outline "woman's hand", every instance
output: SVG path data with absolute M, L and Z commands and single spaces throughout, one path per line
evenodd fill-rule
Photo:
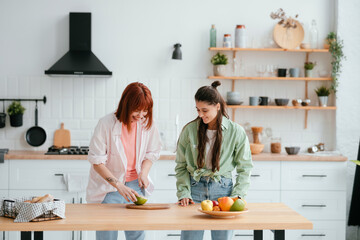
M 148 174 L 146 174 L 142 172 L 141 172 L 138 177 L 139 187 L 142 188 L 146 189 L 148 186 L 149 185 Z
M 178 203 L 180 206 L 184 206 L 184 207 L 189 205 L 190 204 L 195 204 L 192 199 L 188 198 L 184 198 L 180 200 L 179 199 Z
M 140 196 L 139 195 L 136 191 L 131 188 L 127 187 L 127 186 L 120 182 L 119 182 L 116 184 L 118 192 L 122 195 L 127 202 L 133 201 L 131 202 L 136 202 L 137 200 L 136 196 Z

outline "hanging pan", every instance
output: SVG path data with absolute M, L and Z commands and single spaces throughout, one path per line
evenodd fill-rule
M 26 135 L 26 140 L 29 145 L 36 147 L 41 146 L 46 140 L 46 133 L 44 129 L 38 126 L 38 113 L 37 102 L 36 100 L 35 115 L 35 126 L 34 126 L 27 130 Z
M 6 123 L 6 116 L 5 109 L 4 100 L 3 102 L 3 111 L 4 112 L 0 113 L 0 128 L 4 128 Z

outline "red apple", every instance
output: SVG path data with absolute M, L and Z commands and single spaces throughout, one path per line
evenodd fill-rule
M 218 206 L 219 205 L 217 201 L 213 200 L 212 199 L 213 205 L 214 206 Z

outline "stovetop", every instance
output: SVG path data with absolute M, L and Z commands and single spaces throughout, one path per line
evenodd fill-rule
M 89 147 L 87 146 L 74 146 L 58 148 L 54 146 L 50 146 L 52 147 L 49 147 L 47 153 L 46 151 L 45 155 L 87 155 L 89 150 Z

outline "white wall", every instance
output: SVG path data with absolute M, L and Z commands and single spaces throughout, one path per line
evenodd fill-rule
M 337 22 L 338 33 L 344 41 L 344 51 L 347 58 L 343 65 L 343 69 L 340 81 L 341 84 L 337 96 L 337 104 L 338 108 L 336 116 L 336 146 L 342 153 L 350 159 L 357 159 L 357 155 L 360 135 L 360 126 L 359 122 L 360 118 L 360 97 L 359 93 L 360 87 L 360 79 L 358 73 L 353 69 L 358 69 L 360 60 L 358 53 L 360 49 L 359 43 L 360 39 L 360 16 L 358 11 L 360 8 L 360 2 L 356 0 L 338 0 L 338 18 Z M 355 164 L 348 162 L 347 191 L 347 210 L 349 210 L 353 187 L 353 182 L 355 170 Z M 360 239 L 360 231 L 358 226 L 353 226 L 347 228 L 347 239 L 351 240 Z
M 2 1 L 0 9 L 0 28 L 4 34 L 0 37 L 0 96 L 4 98 L 47 97 L 48 103 L 40 106 L 40 115 L 39 124 L 46 129 L 48 136 L 47 142 L 37 149 L 45 149 L 51 145 L 54 131 L 64 122 L 66 129 L 71 129 L 73 145 L 88 145 L 94 126 L 100 117 L 114 110 L 125 86 L 132 81 L 144 82 L 152 90 L 155 101 L 155 116 L 168 144 L 175 142 L 175 114 L 180 114 L 180 127 L 196 116 L 193 98 L 195 92 L 200 86 L 212 83 L 206 77 L 212 73 L 212 67 L 209 61 L 213 53 L 208 51 L 210 25 L 216 24 L 218 35 L 218 42 L 220 46 L 224 32 L 233 34 L 236 24 L 245 24 L 248 31 L 248 40 L 256 39 L 260 44 L 269 37 L 276 22 L 269 17 L 270 12 L 282 7 L 288 15 L 294 16 L 298 14 L 306 29 L 313 18 L 317 20 L 320 40 L 334 27 L 334 1 L 323 0 L 314 2 L 309 0 L 300 2 L 280 0 L 275 2 L 261 1 L 242 2 L 238 1 L 185 1 L 180 2 L 164 0 L 148 1 L 107 1 L 106 3 L 97 1 L 64 1 L 58 2 L 38 0 L 34 1 Z M 240 110 L 236 113 L 236 120 L 242 124 L 248 122 L 253 126 L 271 127 L 275 136 L 281 136 L 284 145 L 300 145 L 304 152 L 309 145 L 324 141 L 328 149 L 334 149 L 335 140 L 335 113 L 331 111 L 309 111 L 308 129 L 304 129 L 304 111 Z M 44 72 L 68 50 L 68 15 L 70 11 L 92 11 L 92 50 L 114 75 L 110 78 L 54 77 L 45 76 Z M 304 98 L 304 82 L 262 81 L 238 81 L 235 88 L 241 92 L 247 105 L 249 96 L 253 95 L 274 97 Z M 245 63 L 248 73 L 254 74 L 255 64 L 274 64 L 285 67 L 302 67 L 306 54 L 286 53 L 242 53 L 237 55 Z M 25 131 L 34 124 L 34 103 L 24 103 L 27 109 L 25 113 L 23 127 L 17 128 L 10 127 L 8 121 L 5 129 L 0 129 L 0 146 L 12 149 L 32 149 L 24 140 Z M 314 54 L 309 58 L 319 62 L 318 69 L 330 69 L 330 56 L 325 54 Z M 174 44 L 178 42 L 182 43 L 183 61 L 170 60 Z M 220 89 L 224 97 L 231 87 L 230 81 L 222 81 L 223 85 Z M 309 94 L 315 105 L 317 101 L 313 90 L 319 83 L 310 83 Z

